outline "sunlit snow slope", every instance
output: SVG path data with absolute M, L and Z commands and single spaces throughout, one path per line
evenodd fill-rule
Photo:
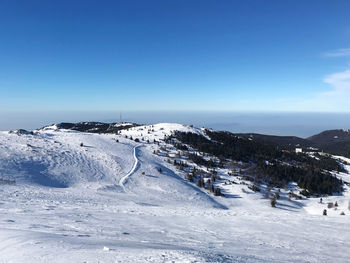
M 271 208 L 268 200 L 239 184 L 221 185 L 226 197 L 217 197 L 187 181 L 183 172 L 178 170 L 162 156 L 153 153 L 162 146 L 161 140 L 176 130 L 204 134 L 204 130 L 179 124 L 163 123 L 146 126 L 139 126 L 123 130 L 118 134 L 92 134 L 60 129 L 55 125 L 28 133 L 24 131 L 10 132 L 0 132 L 0 186 L 0 262 L 199 262 L 348 262 L 348 247 L 350 242 L 348 209 L 345 216 L 339 216 L 339 210 L 326 217 L 321 215 L 324 205 L 318 203 L 318 199 L 288 201 L 287 193 L 282 190 L 278 208 Z M 333 201 L 338 200 L 343 210 L 347 208 L 348 186 L 343 196 L 329 197 Z M 339 174 L 346 179 L 348 174 Z M 137 137 L 141 142 L 134 142 Z M 225 177 L 222 170 L 220 176 Z

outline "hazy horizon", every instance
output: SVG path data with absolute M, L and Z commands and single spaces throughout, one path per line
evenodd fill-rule
M 120 122 L 120 113 L 122 113 L 122 121 L 128 121 L 143 124 L 149 124 L 161 122 L 175 122 L 185 124 L 192 124 L 198 127 L 212 128 L 216 130 L 225 130 L 238 133 L 257 133 L 288 136 L 291 135 L 305 138 L 323 131 L 331 129 L 350 129 L 350 113 L 321 113 L 299 112 L 252 112 L 186 111 L 134 111 L 112 112 L 68 112 L 61 111 L 57 112 L 0 112 L 0 130 L 29 129 L 27 130 L 37 129 L 50 124 L 64 122 L 96 121 L 105 122 Z

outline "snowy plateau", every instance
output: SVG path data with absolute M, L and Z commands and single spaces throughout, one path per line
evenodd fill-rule
M 187 162 L 190 168 L 202 169 L 188 160 L 171 145 L 164 142 L 164 137 L 170 135 L 175 131 L 189 132 L 206 136 L 205 130 L 179 124 L 161 123 L 152 125 L 129 127 L 114 133 L 96 133 L 75 131 L 54 125 L 29 132 L 21 130 L 12 132 L 4 131 L 0 133 L 0 263 L 9 262 L 134 262 L 333 262 L 350 262 L 350 231 L 349 190 L 350 176 L 347 172 L 333 173 L 344 181 L 344 191 L 340 194 L 323 196 L 323 201 L 318 197 L 295 199 L 288 197 L 289 190 L 298 187 L 292 183 L 288 189 L 280 189 L 276 207 L 271 207 L 270 202 L 262 192 L 253 192 L 249 186 L 250 181 L 244 181 L 239 174 L 233 175 L 227 166 L 217 170 L 218 178 L 213 185 L 221 190 L 222 195 L 215 195 L 206 188 L 201 188 L 186 179 L 186 170 L 180 169 L 173 164 L 174 160 Z M 329 207 L 329 203 L 336 203 L 337 207 Z M 327 217 L 322 214 L 323 209 L 327 209 Z M 350 163 L 348 158 L 337 156 L 342 159 Z M 350 166 L 345 164 L 345 170 L 350 170 Z

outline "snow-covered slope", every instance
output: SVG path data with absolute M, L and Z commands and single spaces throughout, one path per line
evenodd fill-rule
M 327 198 L 322 205 L 316 199 L 304 200 L 288 200 L 287 191 L 281 190 L 281 200 L 276 208 L 271 208 L 268 201 L 259 193 L 255 193 L 237 182 L 227 183 L 217 182 L 227 197 L 215 196 L 185 180 L 185 173 L 167 161 L 168 157 L 153 154 L 165 143 L 157 143 L 176 130 L 206 135 L 203 130 L 179 124 L 162 123 L 153 125 L 133 127 L 116 134 L 93 134 L 61 129 L 55 125 L 31 132 L 0 132 L 0 139 L 0 248 L 0 262 L 297 262 L 348 262 L 348 254 L 346 248 L 350 241 L 350 235 L 346 230 L 350 227 L 349 218 L 350 211 L 346 210 L 346 201 L 349 197 L 347 188 L 343 196 L 332 196 L 332 202 L 338 201 L 347 215 L 339 216 L 339 211 L 329 210 L 329 216 L 325 217 L 321 213 L 326 206 Z M 222 168 L 218 175 L 234 181 Z M 348 175 L 340 174 L 346 181 Z
M 14 133 L 0 132 L 0 157 L 1 161 L 0 172 L 1 176 L 7 178 L 14 179 L 19 183 L 23 181 L 54 187 L 66 187 L 81 183 L 92 182 L 105 182 L 112 183 L 117 182 L 122 173 L 123 169 L 131 165 L 132 160 L 128 157 L 128 153 L 132 150 L 133 144 L 131 143 L 125 144 L 121 143 L 117 144 L 114 140 L 115 136 L 111 135 L 101 135 L 82 133 L 66 130 L 52 130 L 46 129 L 42 131 L 34 132 L 33 135 L 18 135 Z M 79 145 L 83 142 L 83 146 Z
M 132 128 L 120 131 L 120 134 L 124 135 L 131 136 L 135 139 L 135 138 L 147 140 L 151 141 L 155 140 L 164 139 L 165 136 L 170 136 L 173 132 L 177 131 L 184 132 L 189 132 L 198 134 L 203 135 L 205 136 L 204 129 L 194 128 L 196 127 L 191 126 L 174 123 L 160 123 L 158 124 L 151 125 L 132 127 Z

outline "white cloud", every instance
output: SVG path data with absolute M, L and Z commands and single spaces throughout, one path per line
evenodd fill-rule
M 324 52 L 324 56 L 329 57 L 347 57 L 349 56 L 350 58 L 350 48 L 342 48 L 344 49 L 340 49 L 332 51 L 325 53 Z
M 342 72 L 334 73 L 329 75 L 324 78 L 324 82 L 332 86 L 332 91 L 327 92 L 324 94 L 333 95 L 350 95 L 350 69 L 349 69 Z
M 330 89 L 327 91 L 318 94 L 313 98 L 303 101 L 301 106 L 303 106 L 307 109 L 313 111 L 319 111 L 342 112 L 350 112 L 350 69 L 344 71 L 331 74 L 327 76 L 323 79 L 324 83 L 330 84 Z
M 301 111 L 322 112 L 350 112 L 350 69 L 340 72 L 333 73 L 324 77 L 323 82 L 329 85 L 329 89 L 326 91 L 317 93 L 313 96 L 308 98 L 306 97 L 302 98 L 292 98 L 288 99 L 281 104 L 283 109 L 293 111 L 297 110 Z
M 326 91 L 316 94 L 314 98 L 311 98 L 302 102 L 303 106 L 312 110 L 337 111 L 341 111 L 350 112 L 350 69 L 347 69 L 341 72 L 336 72 L 328 75 L 324 77 L 323 82 L 329 85 L 330 89 Z M 323 54 L 327 57 L 350 57 L 350 48 L 344 48 L 333 51 Z

